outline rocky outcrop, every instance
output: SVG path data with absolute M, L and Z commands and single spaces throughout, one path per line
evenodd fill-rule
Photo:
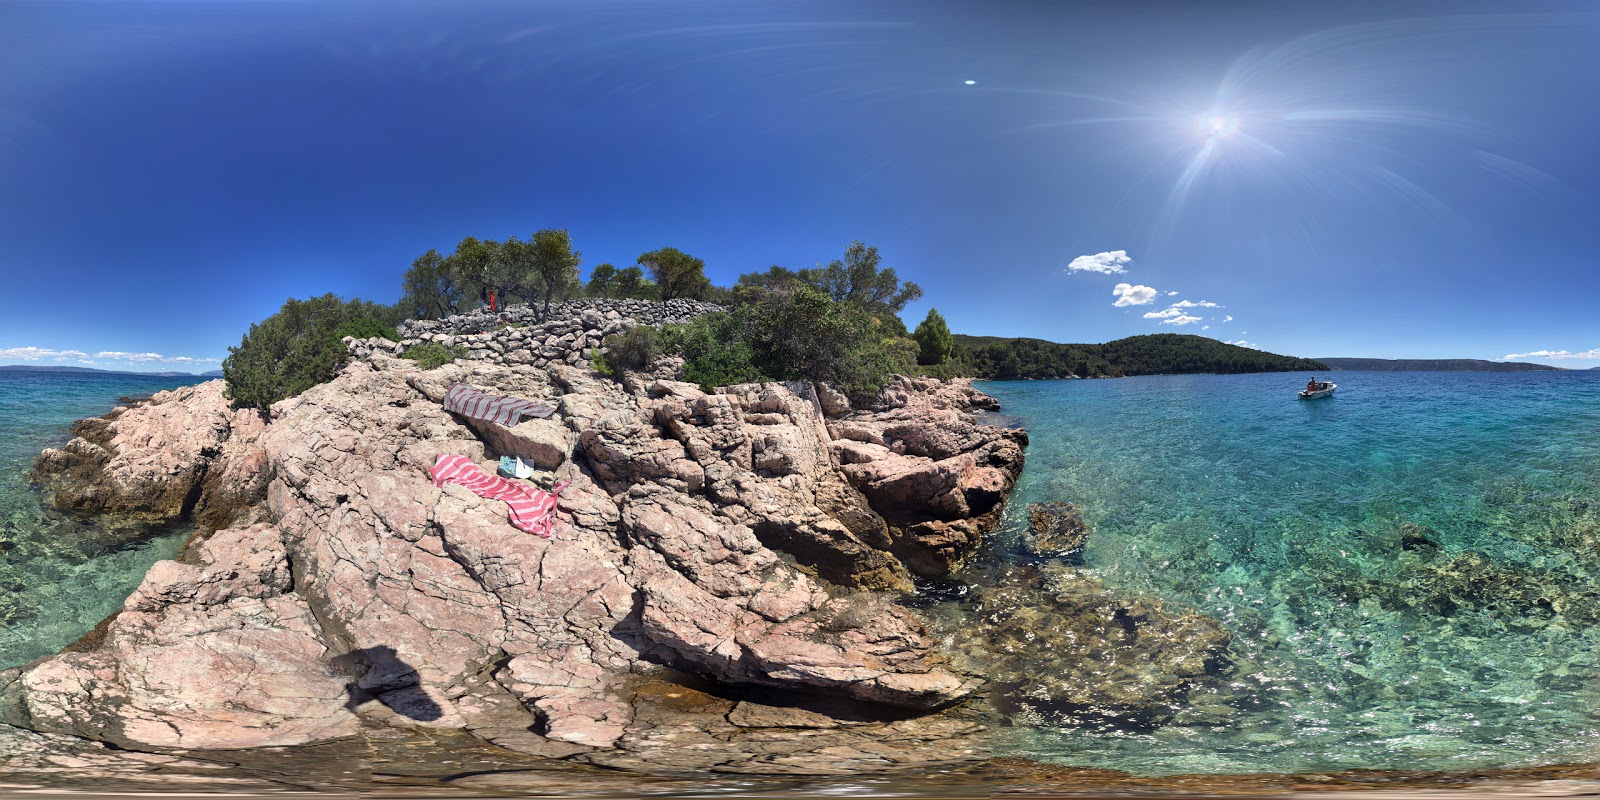
M 109 515 L 156 526 L 195 513 L 216 527 L 225 527 L 258 503 L 270 472 L 252 444 L 266 426 L 256 412 L 231 409 L 220 380 L 158 393 L 149 400 L 118 408 L 104 417 L 82 420 L 73 427 L 74 438 L 60 449 L 46 449 L 37 461 L 31 478 L 53 493 L 53 505 L 62 510 Z
M 0 674 L 5 693 L 21 699 L 4 720 L 46 733 L 69 734 L 123 746 L 234 748 L 295 744 L 352 735 L 358 727 L 356 718 L 345 709 L 345 680 L 330 670 L 321 631 L 304 598 L 292 593 L 286 555 L 277 529 L 262 525 L 222 531 L 191 547 L 192 563 L 158 562 L 116 617 L 64 653 L 24 670 Z
M 4 722 L 131 747 L 234 748 L 313 742 L 354 733 L 360 718 L 402 726 L 459 729 L 518 752 L 562 758 L 666 759 L 661 732 L 676 724 L 642 713 L 640 686 L 667 671 L 692 674 L 727 690 L 835 697 L 845 710 L 815 716 L 756 708 L 694 724 L 707 743 L 771 729 L 794 730 L 789 755 L 827 751 L 830 735 L 868 760 L 898 747 L 908 765 L 969 758 L 971 747 L 935 755 L 939 743 L 978 731 L 972 717 L 935 712 L 968 698 L 981 681 L 951 664 L 921 618 L 895 600 L 914 572 L 935 573 L 957 562 L 994 518 L 1021 465 L 1022 433 L 976 424 L 966 410 L 984 403 L 967 385 L 903 381 L 864 411 L 811 384 L 754 383 L 707 394 L 691 384 L 630 373 L 620 384 L 561 362 L 537 368 L 465 360 L 432 371 L 377 353 L 350 364 L 338 378 L 273 407 L 271 424 L 227 410 L 219 381 L 171 394 L 114 415 L 98 440 L 106 459 L 47 470 L 59 496 L 91 496 L 98 481 L 119 481 L 129 499 L 143 486 L 189 498 L 163 514 L 196 513 L 204 530 L 179 561 L 158 563 L 119 614 L 62 655 L 0 674 Z M 455 486 L 435 488 L 426 474 L 439 453 L 463 454 L 491 471 L 498 455 L 518 454 L 545 470 L 535 482 L 568 481 L 552 541 L 530 536 L 508 523 L 505 506 Z M 449 415 L 438 403 L 456 381 L 549 403 L 557 414 L 510 428 Z M 848 722 L 853 715 L 882 721 L 869 735 Z
M 973 550 L 982 535 L 998 521 L 1004 502 L 1022 468 L 1027 436 L 1023 430 L 1000 428 L 975 422 L 969 411 L 996 408 L 994 400 L 973 389 L 968 382 L 899 378 L 862 411 L 849 410 L 842 397 L 832 397 L 827 405 L 834 409 L 827 424 L 834 441 L 830 445 L 846 476 L 888 525 L 892 551 L 913 573 L 930 578 L 948 577 Z

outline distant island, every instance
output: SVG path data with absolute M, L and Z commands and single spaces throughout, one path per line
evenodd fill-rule
M 68 366 L 0 365 L 0 371 L 10 372 L 57 373 L 77 373 L 131 375 L 150 377 L 222 377 L 220 370 L 197 374 L 193 373 L 172 371 L 156 372 L 140 372 Z
M 1112 377 L 1169 374 L 1276 372 L 1329 369 L 1328 365 L 1317 360 L 1286 356 L 1225 343 L 1208 337 L 1184 334 L 1153 334 L 1133 336 L 1100 344 L 1065 344 L 1030 338 L 1012 338 L 955 334 L 952 360 L 959 374 L 995 380 Z
M 1390 359 L 1368 358 L 1320 358 L 1331 370 L 1371 371 L 1456 371 L 1491 372 L 1559 371 L 1564 368 L 1534 363 L 1502 362 L 1474 359 Z

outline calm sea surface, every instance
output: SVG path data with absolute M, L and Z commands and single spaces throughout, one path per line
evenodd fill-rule
M 1053 499 L 1080 504 L 1092 531 L 1086 567 L 1118 590 L 1152 594 L 1214 616 L 1231 631 L 1230 669 L 1196 691 L 1200 697 L 1154 728 L 1091 731 L 1081 719 L 1040 713 L 1003 731 L 1004 749 L 1011 755 L 1153 775 L 1193 772 L 1292 772 L 1360 768 L 1427 770 L 1600 761 L 1600 372 L 1490 374 L 1339 372 L 1333 399 L 1298 401 L 1306 375 L 1172 376 L 1091 381 L 981 383 L 1031 434 L 1027 466 L 996 547 L 1002 553 L 1024 524 L 1027 503 Z M 1408 524 L 1428 527 L 1443 547 L 1436 553 L 1402 549 L 1399 531 Z
M 108 413 L 120 396 L 143 396 L 202 380 L 119 375 L 0 372 L 0 669 L 53 653 L 90 630 L 118 607 L 156 560 L 175 557 L 187 530 L 172 530 L 129 546 L 110 546 L 94 527 L 48 514 L 38 494 L 28 489 L 26 475 L 38 453 L 45 447 L 60 446 L 70 438 L 67 429 L 77 419 Z

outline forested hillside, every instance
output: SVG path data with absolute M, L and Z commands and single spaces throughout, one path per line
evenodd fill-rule
M 1334 370 L 1377 371 L 1458 371 L 1491 372 L 1554 371 L 1560 368 L 1542 364 L 1521 362 L 1501 362 L 1473 359 L 1390 359 L 1368 358 L 1325 358 L 1321 360 Z
M 953 362 L 961 374 L 998 380 L 1195 373 L 1242 373 L 1328 369 L 1323 362 L 1280 355 L 1228 344 L 1208 337 L 1180 334 L 1155 334 L 1135 336 L 1100 344 L 1061 344 L 1038 339 L 956 335 Z

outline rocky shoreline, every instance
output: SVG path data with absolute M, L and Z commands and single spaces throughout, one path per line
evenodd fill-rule
M 1215 620 L 1144 597 L 1118 595 L 1078 566 L 1089 531 L 1073 505 L 1047 502 L 1024 510 L 1023 563 L 975 563 L 1022 469 L 1026 433 L 981 423 L 999 404 L 966 383 L 903 378 L 865 402 L 807 383 L 752 383 L 708 393 L 677 379 L 670 359 L 613 381 L 560 357 L 539 365 L 486 357 L 425 370 L 368 343 L 350 342 L 355 358 L 336 379 L 260 414 L 229 409 L 220 380 L 163 393 L 77 425 L 71 443 L 41 454 L 33 474 L 61 510 L 91 516 L 130 539 L 165 523 L 192 519 L 198 529 L 179 560 L 158 562 L 119 612 L 60 654 L 0 673 L 0 759 L 16 777 L 64 785 L 189 785 L 371 791 L 374 786 L 625 793 L 642 781 L 669 790 L 717 775 L 778 787 L 843 775 L 898 785 L 1166 793 L 1178 788 L 1230 791 L 1592 777 L 1584 768 L 1461 776 L 1329 776 L 1149 779 L 995 758 L 993 732 L 1013 715 L 1155 726 L 1198 685 L 1226 678 L 1228 634 Z M 461 454 L 490 469 L 499 454 L 518 454 L 539 468 L 538 485 L 565 479 L 555 539 L 545 541 L 510 526 L 504 504 L 428 480 L 438 453 Z M 557 413 L 508 427 L 452 416 L 439 403 L 455 381 L 546 403 Z M 917 587 L 963 585 L 961 610 L 929 614 Z M 585 308 L 597 326 L 619 321 Z M 421 765 L 440 758 L 462 773 Z
M 374 722 L 401 728 L 457 730 L 521 754 L 637 770 L 775 773 L 903 771 L 975 763 L 987 757 L 981 676 L 957 666 L 917 613 L 897 602 L 918 577 L 947 577 L 995 522 L 1023 463 L 1024 432 L 977 424 L 969 412 L 995 404 L 965 383 L 902 379 L 859 408 L 823 385 L 765 383 L 711 393 L 671 379 L 672 365 L 613 381 L 558 360 L 541 366 L 466 360 L 428 371 L 380 352 L 366 352 L 333 381 L 275 406 L 270 417 L 229 409 L 220 381 L 175 390 L 78 426 L 68 446 L 41 454 L 34 474 L 60 508 L 148 524 L 192 517 L 200 528 L 179 561 L 158 562 L 117 614 L 59 655 L 0 673 L 0 721 L 19 728 L 151 752 L 298 746 L 362 735 Z M 520 454 L 544 470 L 534 481 L 567 480 L 555 539 L 542 541 L 509 525 L 503 504 L 429 482 L 427 470 L 438 453 L 462 454 L 487 467 L 501 454 Z M 548 403 L 559 412 L 509 428 L 453 416 L 438 403 L 456 381 Z

